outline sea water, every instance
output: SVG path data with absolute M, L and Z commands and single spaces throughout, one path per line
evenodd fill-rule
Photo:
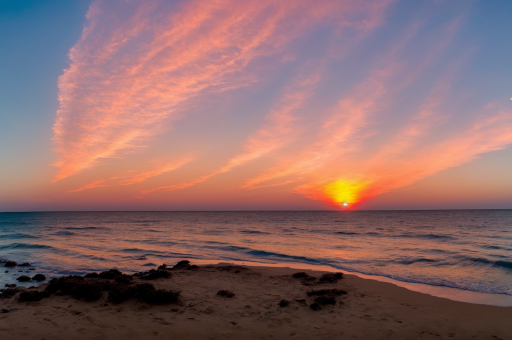
M 475 292 L 512 295 L 512 210 L 442 210 L 438 211 L 364 211 L 246 212 L 60 212 L 0 213 L 0 261 L 13 260 L 19 263 L 28 262 L 34 267 L 0 268 L 0 289 L 7 283 L 19 283 L 15 280 L 17 276 L 43 273 L 49 278 L 61 275 L 77 274 L 114 268 L 127 272 L 147 270 L 163 263 L 172 263 L 182 259 L 220 261 L 246 261 L 270 264 L 292 263 L 298 266 L 327 266 L 341 270 L 390 278 L 398 281 L 448 287 Z

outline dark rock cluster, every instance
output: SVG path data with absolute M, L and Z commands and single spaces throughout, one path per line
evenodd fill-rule
M 7 289 L 0 291 L 0 298 L 10 298 L 20 291 L 19 298 L 19 302 L 31 302 L 38 301 L 49 297 L 53 294 L 60 295 L 70 295 L 77 299 L 82 299 L 88 301 L 95 301 L 101 298 L 105 292 L 108 292 L 108 300 L 113 303 L 119 303 L 131 299 L 137 299 L 152 304 L 158 304 L 179 303 L 180 292 L 163 289 L 156 289 L 153 285 L 148 283 L 138 284 L 133 284 L 133 279 L 137 277 L 142 280 L 153 280 L 163 278 L 170 278 L 171 274 L 164 266 L 157 270 L 152 270 L 131 275 L 127 275 L 116 269 L 112 269 L 98 273 L 89 273 L 83 276 L 75 275 L 65 276 L 53 279 L 49 282 L 44 291 L 35 290 L 31 291 L 17 288 L 15 284 L 10 285 L 6 285 Z M 47 278 L 41 274 L 37 274 L 31 279 L 28 275 L 23 275 L 18 278 L 19 282 L 38 281 L 43 281 Z M 188 269 L 191 267 L 187 261 L 182 261 L 178 268 Z
M 344 290 L 340 289 L 321 289 L 317 290 L 313 290 L 306 292 L 309 297 L 315 296 L 314 302 L 309 306 L 312 310 L 317 311 L 323 308 L 321 306 L 330 305 L 335 305 L 337 302 L 335 297 L 346 294 L 348 293 Z M 302 284 L 308 286 L 313 286 L 319 284 L 332 283 L 336 283 L 343 278 L 343 273 L 340 272 L 336 273 L 327 273 L 322 275 L 318 280 L 305 272 L 297 272 L 291 276 L 296 279 L 300 279 Z M 301 300 L 299 302 L 305 303 L 305 300 Z M 299 300 L 295 300 L 298 302 Z

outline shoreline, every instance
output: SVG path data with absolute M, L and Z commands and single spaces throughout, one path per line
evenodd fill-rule
M 290 268 L 298 270 L 305 270 L 331 272 L 342 271 L 347 274 L 354 275 L 361 278 L 383 282 L 387 282 L 412 291 L 430 295 L 436 297 L 445 298 L 454 301 L 494 306 L 508 307 L 512 307 L 512 296 L 505 294 L 498 294 L 478 292 L 445 286 L 438 286 L 422 283 L 401 281 L 384 276 L 366 274 L 358 272 L 350 271 L 326 265 L 320 265 L 292 262 L 286 262 L 272 263 L 244 260 L 246 261 L 234 260 L 229 260 L 226 262 L 223 260 L 210 260 L 190 258 L 175 258 L 168 262 L 172 263 L 176 263 L 182 260 L 187 260 L 199 265 L 214 265 L 220 263 L 230 263 L 243 266 L 262 267 Z M 48 282 L 39 283 L 29 282 L 7 282 L 10 284 L 15 283 L 18 287 L 25 288 L 32 286 L 39 286 Z M 17 276 L 37 272 L 21 271 L 16 271 L 20 273 L 14 275 L 13 278 Z M 65 276 L 66 274 L 58 276 L 52 276 L 49 278 L 56 277 Z M 134 273 L 137 271 L 126 271 Z M 35 270 L 32 266 L 30 270 Z M 0 289 L 4 288 L 2 284 Z
M 51 296 L 34 302 L 19 302 L 19 293 L 13 297 L 0 299 L 0 310 L 8 311 L 0 314 L 0 336 L 4 339 L 39 339 L 43 338 L 62 339 L 72 336 L 78 339 L 137 339 L 149 337 L 167 339 L 170 335 L 182 339 L 265 339 L 269 338 L 312 339 L 338 339 L 360 337 L 371 339 L 414 339 L 418 338 L 447 339 L 507 339 L 512 333 L 512 308 L 459 302 L 409 290 L 391 283 L 369 279 L 346 273 L 337 280 L 332 273 L 329 280 L 320 279 L 330 271 L 301 270 L 307 274 L 298 278 L 291 276 L 300 269 L 278 266 L 242 266 L 226 262 L 214 264 L 202 264 L 198 267 L 185 266 L 160 269 L 169 273 L 169 278 L 159 277 L 146 282 L 140 274 L 129 278 L 125 275 L 120 280 L 89 278 L 81 279 L 88 283 L 101 282 L 115 286 L 127 280 L 123 287 L 150 282 L 157 289 L 175 292 L 180 291 L 179 299 L 170 300 L 165 304 L 155 304 L 155 300 L 128 299 L 122 302 L 109 300 L 111 293 L 106 291 L 96 300 L 88 302 L 55 290 Z M 36 288 L 21 290 L 42 292 L 50 285 L 46 283 Z M 319 303 L 317 311 L 312 306 Z M 195 261 L 191 264 L 199 264 L 203 261 Z
M 430 295 L 436 297 L 448 299 L 454 301 L 495 306 L 508 307 L 512 307 L 512 296 L 505 294 L 498 294 L 478 292 L 445 286 L 438 286 L 421 283 L 400 281 L 385 276 L 364 274 L 362 273 L 349 271 L 325 265 L 312 265 L 308 264 L 291 262 L 267 263 L 252 261 L 238 261 L 230 260 L 229 263 L 233 263 L 241 265 L 254 266 L 282 267 L 300 270 L 307 270 L 332 272 L 341 271 L 344 273 L 357 276 L 361 278 L 383 282 L 387 282 L 412 291 Z M 205 260 L 187 259 L 202 264 L 215 264 L 220 262 L 212 260 Z

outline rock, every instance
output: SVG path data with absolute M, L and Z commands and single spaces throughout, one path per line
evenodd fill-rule
M 123 286 L 115 289 L 109 292 L 108 299 L 109 302 L 117 304 L 121 303 L 125 301 L 133 298 L 137 298 L 140 294 L 146 291 L 151 291 L 156 290 L 154 286 L 150 284 L 140 284 L 142 285 L 137 285 Z
M 5 284 L 5 287 L 9 288 L 13 288 L 17 286 L 16 284 Z
M 31 266 L 30 263 L 22 263 L 24 264 L 20 264 L 17 266 L 23 267 L 27 267 Z
M 96 301 L 102 297 L 102 287 L 100 284 L 92 282 L 82 282 L 71 289 L 70 294 L 77 299 L 84 299 L 88 301 Z
M 186 260 L 181 260 L 183 261 L 179 261 L 172 269 L 174 270 L 179 269 L 188 269 L 190 266 L 190 261 Z
M 297 272 L 292 275 L 292 277 L 298 279 L 310 277 L 310 275 L 305 272 Z
M 7 267 L 14 267 L 18 264 L 16 262 L 12 261 L 7 261 L 4 266 Z
M 218 296 L 230 298 L 234 297 L 235 295 L 234 293 L 228 290 L 219 290 L 217 293 Z
M 44 291 L 40 292 L 41 291 L 26 291 L 20 293 L 19 300 L 21 302 L 30 302 L 39 301 L 50 296 L 49 292 Z
M 124 274 L 120 275 L 122 276 L 117 276 L 115 279 L 116 282 L 122 284 L 127 284 L 131 282 L 132 278 L 131 276 Z
M 194 270 L 199 269 L 199 266 L 195 265 L 191 265 L 188 269 L 189 270 Z
M 289 301 L 287 300 L 281 300 L 278 305 L 281 307 L 287 307 L 289 305 Z
M 322 308 L 320 304 L 315 302 L 316 303 L 311 304 L 310 307 L 312 310 L 317 311 L 321 309 Z
M 119 276 L 121 276 L 124 274 L 119 271 L 120 270 L 114 269 L 110 269 L 110 270 L 102 272 L 99 274 L 99 278 L 106 279 L 114 279 Z
M 315 290 L 309 291 L 307 293 L 308 296 L 317 296 L 321 295 L 336 296 L 347 294 L 347 292 L 343 290 L 339 289 L 323 289 L 319 290 Z
M 120 287 L 109 292 L 108 300 L 113 303 L 117 304 L 133 298 L 152 304 L 162 304 L 175 303 L 179 301 L 180 292 L 163 289 L 157 289 L 151 284 L 138 284 L 128 286 Z
M 172 274 L 165 270 L 151 270 L 151 271 L 144 273 L 140 277 L 140 279 L 147 280 L 154 280 L 160 278 L 170 278 Z
M 0 313 L 1 312 L 2 313 L 8 313 L 11 311 L 7 309 L 1 309 Z
M 301 284 L 305 286 L 313 286 L 317 285 L 316 278 L 314 277 L 309 276 L 300 279 Z
M 37 281 L 42 281 L 46 280 L 46 279 L 45 275 L 41 274 L 36 274 L 32 279 L 32 280 Z
M 336 301 L 334 297 L 322 296 L 320 296 L 314 299 L 315 303 L 317 303 L 321 305 L 332 305 L 336 304 Z
M 166 304 L 175 303 L 179 301 L 180 291 L 174 291 L 163 289 L 157 289 L 147 293 L 142 296 L 142 300 L 148 303 L 153 304 Z
M 17 280 L 21 282 L 27 282 L 31 280 L 31 278 L 29 276 L 23 275 L 19 277 L 15 280 Z
M 19 291 L 18 288 L 8 288 L 3 290 L 1 296 L 0 294 L 0 298 L 9 298 L 13 296 Z
M 117 284 L 110 281 L 99 281 L 99 282 L 87 280 L 84 277 L 72 275 L 53 279 L 51 280 L 45 290 L 47 292 L 51 294 L 56 293 L 63 295 L 71 295 L 77 299 L 84 299 L 88 301 L 95 301 L 102 297 L 102 292 L 113 288 Z
M 95 272 L 91 272 L 93 273 L 89 273 L 84 276 L 86 278 L 99 278 L 99 274 Z
M 321 276 L 319 280 L 320 283 L 337 283 L 338 281 L 338 279 L 336 275 L 332 273 L 326 273 Z
M 333 274 L 335 275 L 335 276 L 338 280 L 343 278 L 343 273 L 339 272 L 337 272 Z
M 167 268 L 167 266 L 165 263 L 163 264 L 157 268 L 159 270 L 163 270 Z

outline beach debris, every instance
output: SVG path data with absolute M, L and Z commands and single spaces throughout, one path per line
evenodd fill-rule
M 338 281 L 339 278 L 340 280 L 343 276 L 343 274 L 341 273 L 326 273 L 321 276 L 319 280 L 320 283 L 337 283 Z
M 0 295 L 0 298 L 9 298 L 15 295 L 19 290 L 18 288 L 6 288 L 8 289 L 4 289 Z
M 235 296 L 235 293 L 232 292 L 228 290 L 219 290 L 216 295 L 223 297 L 231 298 Z
M 337 296 L 342 295 L 348 293 L 344 290 L 338 289 L 323 289 L 319 290 L 312 290 L 307 292 L 307 295 L 310 296 L 317 296 L 322 295 Z
M 30 267 L 31 266 L 30 263 L 23 263 L 18 265 L 20 267 Z
M 320 296 L 314 299 L 315 303 L 317 303 L 321 305 L 332 305 L 336 304 L 336 300 L 334 297 L 328 296 Z
M 23 275 L 19 277 L 15 280 L 17 280 L 21 282 L 27 282 L 31 280 L 31 278 L 29 276 Z
M 0 312 L 3 313 L 8 313 L 11 311 L 7 309 L 1 309 Z
M 99 274 L 95 272 L 91 272 L 93 273 L 89 273 L 84 276 L 86 278 L 99 278 Z
M 172 269 L 174 270 L 181 269 L 188 269 L 190 266 L 190 261 L 186 260 L 181 260 L 183 261 L 179 261 L 176 265 L 174 265 Z
M 19 297 L 19 301 L 22 302 L 32 302 L 39 301 L 50 296 L 49 292 L 43 291 L 25 291 L 20 293 Z
M 7 267 L 13 267 L 17 266 L 17 263 L 14 261 L 7 261 L 4 266 Z
M 141 273 L 138 273 L 142 275 L 137 275 L 141 278 L 139 279 L 148 280 L 153 280 L 161 278 L 170 278 L 172 274 L 165 270 L 155 270 L 153 269 L 147 272 Z
M 46 280 L 46 276 L 42 274 L 36 274 L 32 279 L 32 280 L 37 281 L 42 281 Z
M 9 288 L 13 288 L 17 286 L 16 284 L 5 284 L 5 287 Z
M 317 311 L 321 309 L 322 308 L 320 304 L 316 302 L 314 303 L 309 306 L 312 310 Z
M 306 304 L 306 299 L 294 299 L 295 301 L 302 304 Z
M 288 306 L 290 302 L 288 300 L 284 300 L 284 299 L 282 300 L 277 304 L 281 307 L 286 307 Z

